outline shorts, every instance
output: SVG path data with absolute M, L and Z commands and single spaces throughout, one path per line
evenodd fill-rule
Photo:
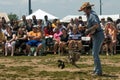
M 33 40 L 29 40 L 26 44 L 28 45 L 37 47 L 40 43 L 41 44 L 43 43 L 41 41 Z

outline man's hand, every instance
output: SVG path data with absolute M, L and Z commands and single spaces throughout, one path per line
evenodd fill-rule
M 89 35 L 87 34 L 91 35 L 95 33 L 95 30 L 88 29 L 85 31 L 85 35 Z
M 98 28 L 98 24 L 95 24 L 95 25 L 88 29 L 86 29 L 85 34 L 86 35 L 90 34 L 90 35 L 94 34 L 97 28 Z
M 86 28 L 85 35 L 87 35 L 91 32 L 89 31 L 91 30 L 87 29 Z

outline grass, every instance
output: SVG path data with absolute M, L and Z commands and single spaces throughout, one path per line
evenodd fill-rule
M 39 56 L 35 57 L 33 56 L 27 57 L 29 56 L 24 56 L 4 57 L 0 57 L 0 80 L 119 80 L 120 78 L 120 54 L 111 56 L 101 55 L 100 56 L 101 61 L 102 65 L 103 72 L 103 76 L 93 76 L 89 73 L 92 71 L 93 67 L 93 59 L 91 55 L 82 55 L 80 59 L 77 63 L 77 65 L 80 67 L 78 68 L 68 63 L 67 62 L 64 69 L 61 69 L 56 66 L 58 65 L 57 60 L 60 59 L 65 60 L 66 58 L 66 56 L 53 55 L 49 54 L 50 55 L 43 56 Z

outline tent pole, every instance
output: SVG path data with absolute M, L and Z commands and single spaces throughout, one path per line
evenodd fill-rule
M 29 0 L 29 16 L 32 12 L 31 5 L 31 0 Z

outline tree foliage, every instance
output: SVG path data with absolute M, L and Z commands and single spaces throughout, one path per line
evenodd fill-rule
M 15 14 L 11 13 L 9 14 L 8 15 L 9 19 L 12 20 L 18 20 L 18 16 Z

